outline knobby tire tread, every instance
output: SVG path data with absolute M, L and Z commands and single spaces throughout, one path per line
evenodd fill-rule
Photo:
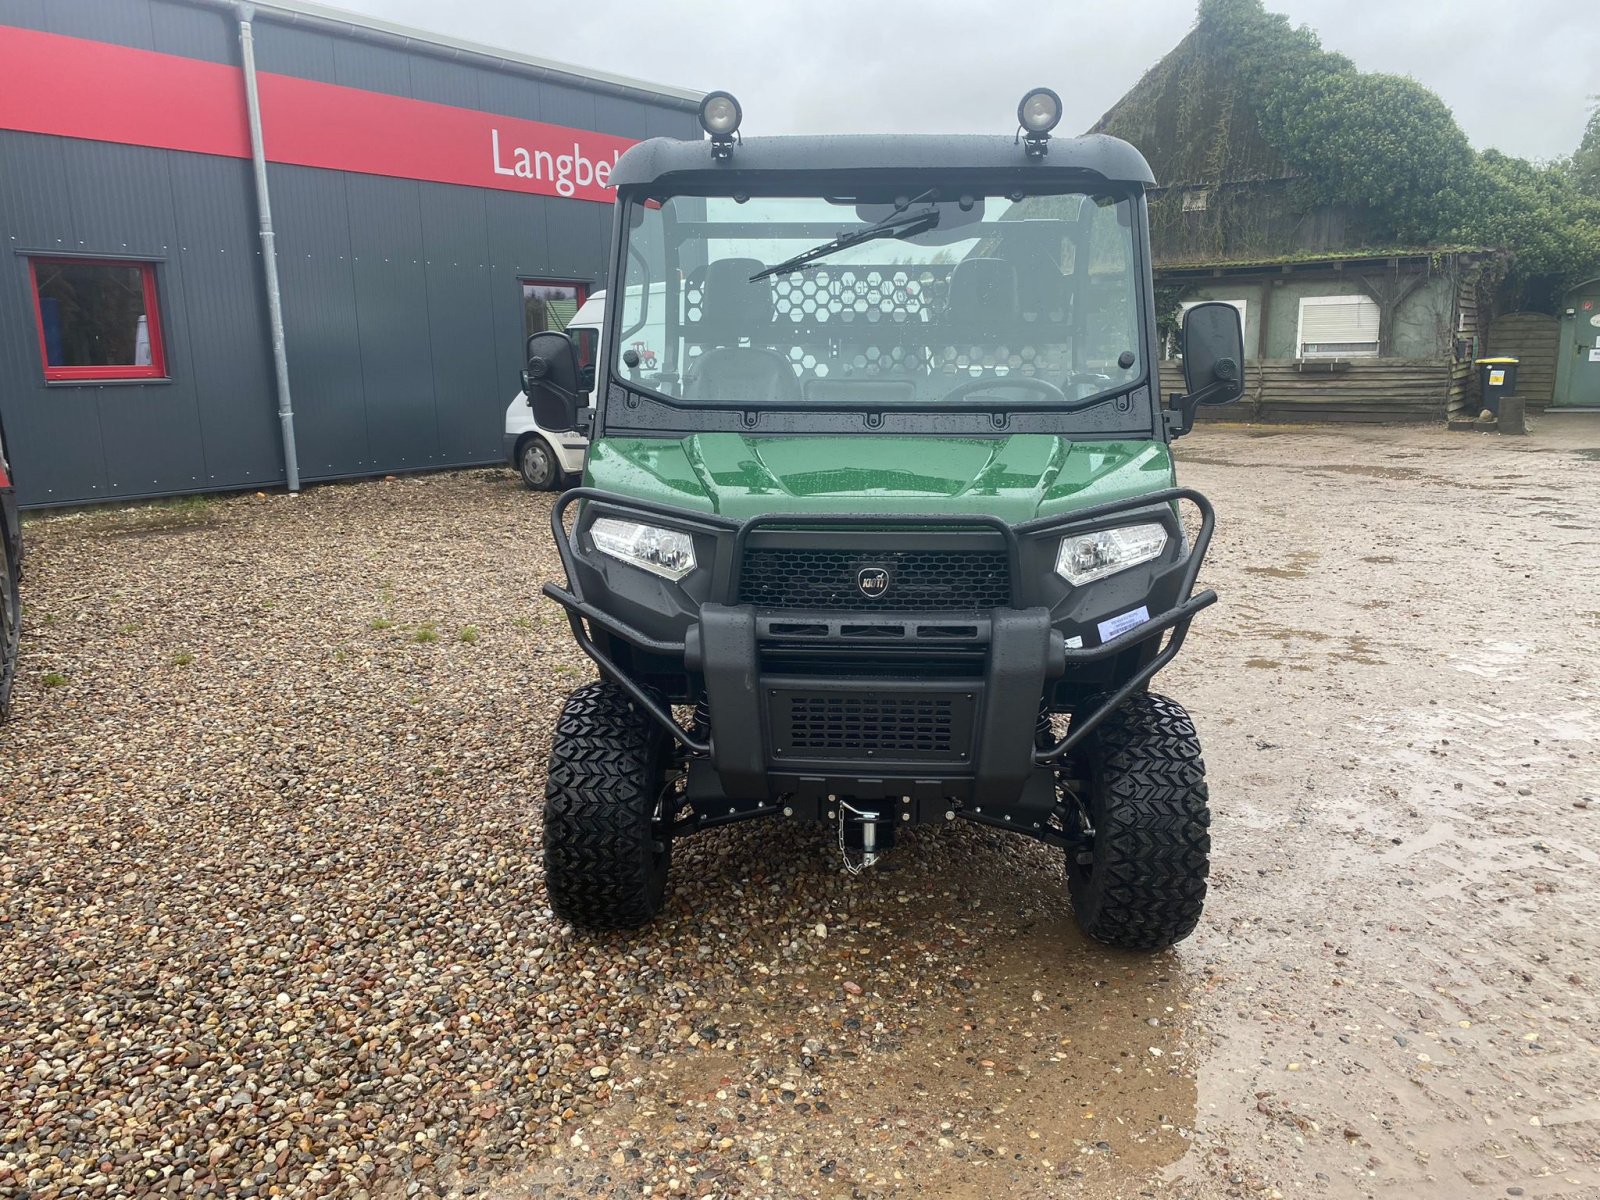
M 1068 851 L 1069 880 L 1076 917 L 1087 935 L 1116 947 L 1146 950 L 1165 948 L 1189 936 L 1198 924 L 1206 895 L 1210 848 L 1208 792 L 1200 744 L 1191 719 L 1181 705 L 1161 695 L 1146 693 L 1131 698 L 1092 734 L 1089 754 L 1095 759 L 1090 810 L 1096 828 L 1092 865 L 1080 865 Z
M 544 809 L 544 861 L 547 890 L 553 911 L 559 918 L 590 929 L 633 928 L 649 923 L 663 908 L 670 842 L 658 854 L 653 819 L 662 783 L 663 731 L 613 683 L 600 681 L 579 686 L 569 697 L 555 729 L 549 762 Z

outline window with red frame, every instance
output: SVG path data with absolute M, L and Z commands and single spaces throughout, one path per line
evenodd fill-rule
M 89 381 L 157 379 L 166 377 L 154 263 L 134 261 L 35 257 L 30 259 L 36 318 L 45 378 L 50 381 Z
M 549 331 L 562 332 L 588 297 L 588 286 L 582 283 L 563 282 L 523 279 L 521 283 L 523 296 L 526 337 L 535 333 Z

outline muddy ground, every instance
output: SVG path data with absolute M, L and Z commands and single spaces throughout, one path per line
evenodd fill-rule
M 586 673 L 536 584 L 554 571 L 542 517 L 548 505 L 496 471 L 313 489 L 298 499 L 256 497 L 32 522 L 23 671 L 0 771 L 0 1195 L 987 1196 L 1600 1197 L 1600 701 L 1600 421 L 1545 417 L 1527 440 L 1416 429 L 1204 428 L 1180 446 L 1182 480 L 1214 498 L 1221 522 L 1203 582 L 1221 594 L 1158 687 L 1191 707 L 1207 751 L 1214 808 L 1212 896 L 1196 937 L 1156 957 L 1107 952 L 1075 933 L 1056 853 L 968 826 L 920 831 L 871 874 L 850 880 L 827 836 L 808 829 L 729 828 L 681 846 L 669 913 L 644 934 L 588 939 L 550 920 L 536 866 L 545 730 L 561 694 Z

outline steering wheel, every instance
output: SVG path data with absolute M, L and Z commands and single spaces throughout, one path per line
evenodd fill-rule
M 978 377 L 960 384 L 942 397 L 942 402 L 961 399 L 975 392 L 1008 386 L 1030 388 L 1044 394 L 1050 399 L 1064 403 L 1070 402 L 1062 390 L 1047 380 L 1038 377 L 1018 375 L 992 377 Z

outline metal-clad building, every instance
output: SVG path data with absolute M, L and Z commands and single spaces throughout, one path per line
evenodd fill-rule
M 583 71 L 409 31 L 305 3 L 238 5 L 217 0 L 0 0 L 0 408 L 22 503 L 37 506 L 284 484 L 290 445 L 305 481 L 491 462 L 500 457 L 502 421 L 531 328 L 561 325 L 602 273 L 609 233 L 608 166 L 629 143 L 655 135 L 698 137 L 696 93 Z M 266 197 L 273 220 L 291 422 L 281 420 L 248 99 L 246 46 L 253 50 Z

